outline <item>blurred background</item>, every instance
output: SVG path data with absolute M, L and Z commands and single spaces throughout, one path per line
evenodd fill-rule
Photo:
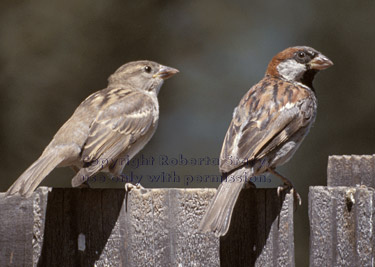
M 308 187 L 314 185 L 326 185 L 327 156 L 335 154 L 375 154 L 375 1 L 262 1 L 129 1 L 111 0 L 71 1 L 19 1 L 0 1 L 0 126 L 0 191 L 5 191 L 32 162 L 37 159 L 58 129 L 70 116 L 83 99 L 93 92 L 106 87 L 108 76 L 124 63 L 140 59 L 153 60 L 179 69 L 180 73 L 166 82 L 159 95 L 160 105 L 160 119 L 158 129 L 152 140 L 124 171 L 124 177 L 142 177 L 141 183 L 146 187 L 217 187 L 218 183 L 200 179 L 219 175 L 217 163 L 223 139 L 229 125 L 234 107 L 251 86 L 262 78 L 269 61 L 277 52 L 294 45 L 308 45 L 322 52 L 335 63 L 333 67 L 319 74 L 314 83 L 319 101 L 317 120 L 309 135 L 291 161 L 278 170 L 291 179 L 302 197 L 303 203 L 295 215 L 295 245 L 297 266 L 305 266 L 308 260 L 309 230 L 307 210 Z M 73 171 L 68 168 L 54 170 L 42 184 L 47 186 L 69 187 Z M 124 182 L 104 177 L 92 183 L 92 187 L 123 187 Z M 276 177 L 257 184 L 261 187 L 277 186 L 280 182 Z M 190 163 L 185 166 L 183 158 Z

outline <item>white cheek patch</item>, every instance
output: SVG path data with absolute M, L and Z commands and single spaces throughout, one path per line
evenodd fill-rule
M 306 70 L 307 70 L 305 65 L 297 62 L 297 61 L 290 59 L 280 63 L 277 67 L 277 70 L 282 77 L 286 80 L 291 81 L 298 81 Z

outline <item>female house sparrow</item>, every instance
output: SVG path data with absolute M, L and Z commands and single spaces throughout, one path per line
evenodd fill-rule
M 34 190 L 41 182 L 55 167 L 70 166 L 78 172 L 72 180 L 72 185 L 76 187 L 82 184 L 91 176 L 100 171 L 106 171 L 119 176 L 126 165 L 119 160 L 126 156 L 130 159 L 142 149 L 152 137 L 156 129 L 159 117 L 159 106 L 157 96 L 164 80 L 178 73 L 177 69 L 167 67 L 151 61 L 137 61 L 125 64 L 109 77 L 109 82 L 106 88 L 91 95 L 80 104 L 72 116 L 58 131 L 50 143 L 45 149 L 39 159 L 32 164 L 15 182 L 7 191 L 7 195 L 13 195 L 17 193 L 27 197 L 31 195 Z
M 220 185 L 215 196 L 202 219 L 199 229 L 203 232 L 212 231 L 218 236 L 224 236 L 228 231 L 234 206 L 241 190 L 246 182 L 249 182 L 251 177 L 268 172 L 278 176 L 284 182 L 284 187 L 293 187 L 289 180 L 276 172 L 275 168 L 287 162 L 293 155 L 307 134 L 316 117 L 317 101 L 312 83 L 317 72 L 333 65 L 332 61 L 319 52 L 308 46 L 289 47 L 276 55 L 269 64 L 264 78 L 250 89 L 241 100 L 233 114 L 233 118 L 225 137 L 221 153 L 219 166 L 221 173 L 227 177 Z

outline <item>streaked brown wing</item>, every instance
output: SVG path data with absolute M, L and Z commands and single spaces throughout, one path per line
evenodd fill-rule
M 227 173 L 237 168 L 247 161 L 262 157 L 282 143 L 308 123 L 314 108 L 312 104 L 306 103 L 311 101 L 309 92 L 305 88 L 301 88 L 285 82 L 274 79 L 270 81 L 265 79 L 250 89 L 240 102 L 234 113 L 233 118 L 226 135 L 222 149 L 220 159 L 220 169 L 222 173 Z M 301 112 L 301 106 L 310 108 L 312 110 Z
M 100 158 L 104 158 L 109 161 L 115 159 L 120 153 L 124 151 L 141 136 L 145 134 L 154 122 L 154 116 L 155 104 L 149 96 L 135 91 L 130 91 L 120 99 L 116 98 L 114 94 L 107 99 L 104 108 L 102 108 L 97 117 L 90 127 L 90 133 L 83 148 L 82 159 L 87 163 Z
M 316 107 L 316 103 L 313 97 L 310 97 L 299 100 L 295 106 L 287 110 L 280 112 L 281 117 L 285 116 L 291 118 L 290 122 L 276 135 L 264 146 L 261 149 L 255 157 L 256 158 L 261 159 L 268 153 L 277 147 L 281 144 L 285 142 L 292 136 L 303 128 L 308 127 L 312 123 L 315 118 Z

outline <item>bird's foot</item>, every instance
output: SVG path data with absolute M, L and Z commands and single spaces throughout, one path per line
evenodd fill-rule
M 285 177 L 277 172 L 276 171 L 274 168 L 269 168 L 268 171 L 269 172 L 274 175 L 281 179 L 283 181 L 283 185 L 278 187 L 277 190 L 277 195 L 280 197 L 281 192 L 287 189 L 289 189 L 293 190 L 294 202 L 299 204 L 295 206 L 297 207 L 298 205 L 301 206 L 302 202 L 301 198 L 297 191 L 295 189 L 292 183 Z
M 282 185 L 277 187 L 277 194 L 279 198 L 281 195 L 282 191 L 291 189 L 292 193 L 293 193 L 294 201 L 296 204 L 297 202 L 300 207 L 302 204 L 302 200 L 299 194 L 295 189 L 292 184 L 284 184 Z
M 278 186 L 277 189 L 277 196 L 280 197 L 283 190 L 284 191 L 290 189 L 290 186 L 285 184 Z
M 133 189 L 146 189 L 139 183 L 135 184 L 135 185 L 131 183 L 126 183 L 125 186 L 125 190 L 126 192 L 130 192 Z

